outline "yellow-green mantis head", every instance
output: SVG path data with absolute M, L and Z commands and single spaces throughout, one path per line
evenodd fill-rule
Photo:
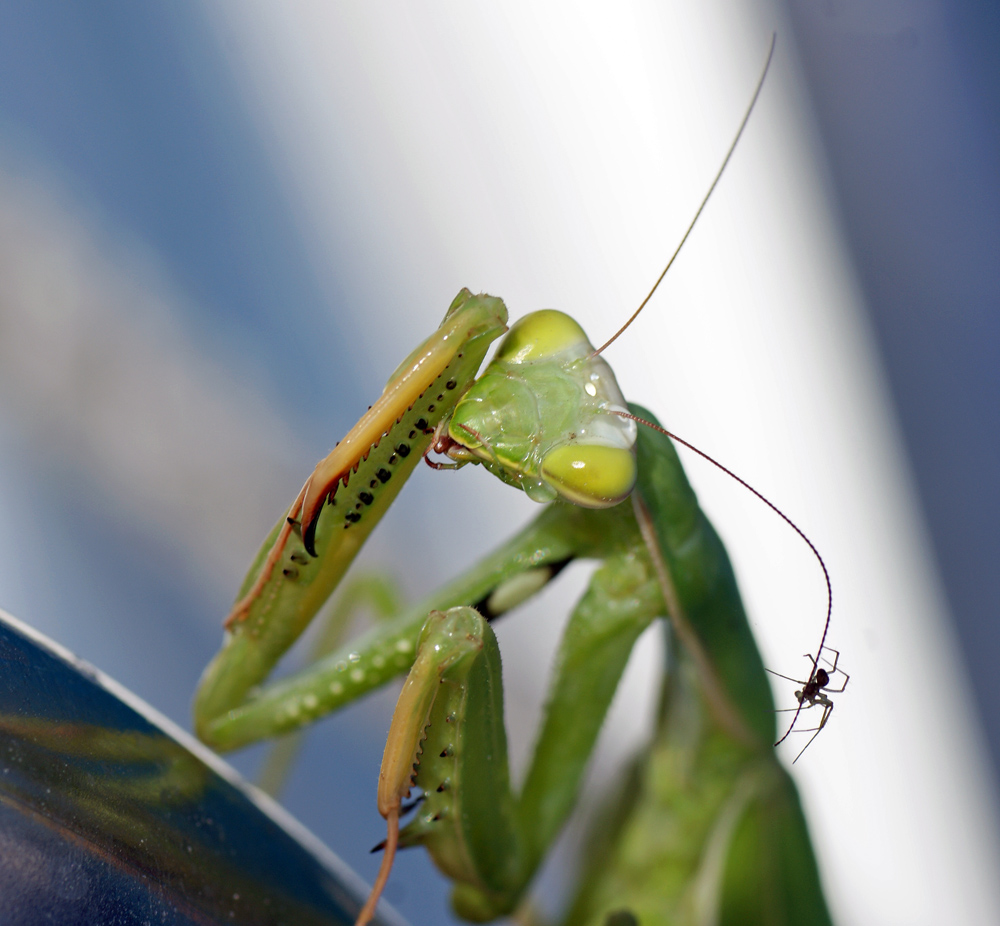
M 460 462 L 480 462 L 507 483 L 521 487 L 533 499 L 544 503 L 559 497 L 583 507 L 604 508 L 618 504 L 630 494 L 636 482 L 636 424 L 616 413 L 628 410 L 610 366 L 595 351 L 579 324 L 562 312 L 550 309 L 530 313 L 512 326 L 486 370 L 458 404 L 448 424 L 449 456 Z

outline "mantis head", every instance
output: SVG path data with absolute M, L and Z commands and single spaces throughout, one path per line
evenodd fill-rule
M 555 310 L 542 310 L 527 315 L 512 326 L 486 370 L 462 398 L 446 427 L 451 445 L 447 453 L 458 462 L 480 462 L 506 483 L 521 487 L 533 499 L 544 503 L 559 497 L 582 507 L 603 508 L 618 504 L 632 492 L 637 476 L 635 457 L 636 423 L 617 414 L 627 408 L 610 366 L 595 351 L 579 324 L 567 315 Z

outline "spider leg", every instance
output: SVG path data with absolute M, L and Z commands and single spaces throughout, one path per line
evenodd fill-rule
M 766 668 L 766 671 L 771 674 L 789 681 L 791 681 L 797 684 L 803 685 L 807 684 L 807 682 L 790 677 L 774 671 Z
M 779 745 L 790 735 L 794 728 L 799 715 L 803 708 L 803 701 L 800 701 L 799 706 L 794 709 L 794 715 L 785 733 L 774 743 L 775 748 Z
M 828 657 L 822 656 L 818 657 L 829 666 L 829 674 L 839 673 L 845 677 L 843 685 L 839 688 L 832 688 L 828 685 L 824 686 L 823 690 L 835 693 L 839 693 L 844 691 L 850 676 L 843 670 L 838 667 L 840 651 L 824 645 L 823 649 L 833 653 L 835 658 L 831 661 Z M 813 660 L 812 654 L 806 653 L 803 657 Z
M 830 668 L 830 674 L 839 671 L 844 675 L 843 670 L 838 670 L 838 664 L 840 651 L 828 646 L 824 645 L 819 655 L 815 657 L 810 653 L 804 654 L 804 658 L 807 658 L 817 666 L 820 661 L 825 662 Z M 822 655 L 823 649 L 833 653 L 834 657 L 832 661 L 827 657 Z
M 839 650 L 834 649 L 831 647 L 825 646 L 822 648 L 834 653 L 834 659 L 832 663 L 827 659 L 826 661 L 831 665 L 831 671 L 833 672 L 837 671 L 837 666 L 839 659 L 840 654 Z
M 812 732 L 813 734 L 794 759 L 792 764 L 795 764 L 808 747 L 809 747 L 825 726 L 833 710 L 834 705 L 832 701 L 828 701 L 823 704 L 824 708 L 824 713 L 818 726 L 813 731 L 800 731 L 803 732 Z
M 821 727 L 815 729 L 812 736 L 805 745 L 799 752 L 793 760 L 791 764 L 795 764 L 813 741 L 819 734 Z M 806 730 L 801 732 L 807 732 Z
M 799 703 L 796 708 L 782 709 L 779 712 L 790 712 L 795 711 L 793 717 L 785 733 L 775 742 L 774 747 L 778 746 L 782 742 L 795 730 L 795 725 L 801 712 L 811 708 L 822 702 L 815 697 L 811 698 L 799 697 Z
M 795 733 L 818 732 L 823 729 L 827 722 L 828 718 L 832 711 L 833 707 L 833 702 L 824 705 L 824 711 L 818 726 L 813 728 L 800 728 L 796 729 Z
M 833 693 L 840 693 L 845 690 L 849 681 L 850 677 L 847 673 L 840 669 L 835 670 L 839 672 L 844 676 L 844 681 L 841 687 L 837 688 L 833 688 L 829 686 L 825 686 L 824 690 Z
M 803 703 L 798 708 L 775 709 L 775 713 L 782 712 L 805 711 L 820 704 L 822 702 L 816 701 L 807 704 L 804 699 Z

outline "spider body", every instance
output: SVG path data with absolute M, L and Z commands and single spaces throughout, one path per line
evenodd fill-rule
M 794 711 L 792 721 L 785 733 L 774 745 L 779 745 L 793 732 L 812 732 L 813 735 L 799 752 L 793 761 L 797 761 L 827 723 L 833 711 L 834 703 L 828 696 L 829 693 L 839 693 L 845 690 L 850 676 L 838 667 L 840 652 L 830 647 L 823 646 L 817 655 L 804 654 L 814 664 L 808 680 L 798 680 L 767 669 L 770 674 L 804 686 L 794 694 L 799 706 L 782 710 L 781 712 Z M 798 730 L 795 725 L 801 712 L 816 706 L 822 707 L 822 714 L 818 726 Z M 842 686 L 835 688 L 830 686 L 832 676 L 838 673 L 845 677 Z M 821 657 L 831 666 L 829 672 L 818 664 Z M 832 662 L 821 655 L 823 650 L 833 653 L 834 657 Z

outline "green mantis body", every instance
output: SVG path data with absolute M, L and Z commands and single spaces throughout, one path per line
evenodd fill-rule
M 473 379 L 488 347 L 506 326 L 506 311 L 500 300 L 462 290 L 439 329 L 398 367 L 381 398 L 312 475 L 253 563 L 230 618 L 225 646 L 206 671 L 195 702 L 196 732 L 221 750 L 292 731 L 402 673 L 408 674 L 392 723 L 379 782 L 379 809 L 389 821 L 386 859 L 400 845 L 423 844 L 454 883 L 453 904 L 461 917 L 484 922 L 515 910 L 577 799 L 584 770 L 633 644 L 652 620 L 667 616 L 669 663 L 656 735 L 592 839 L 587 855 L 590 871 L 567 917 L 568 923 L 829 923 L 806 830 L 793 786 L 773 756 L 774 716 L 770 691 L 725 551 L 690 490 L 669 440 L 627 420 L 612 374 L 567 315 L 536 313 L 515 326 L 478 382 Z M 480 462 L 504 480 L 549 503 L 520 533 L 426 600 L 291 678 L 266 686 L 265 677 L 337 585 L 361 544 L 420 458 L 432 444 L 457 463 Z M 562 641 L 541 731 L 522 788 L 512 792 L 507 765 L 499 654 L 489 622 L 536 592 L 568 562 L 579 557 L 600 563 Z M 411 822 L 397 833 L 402 801 L 414 785 L 425 795 Z M 359 921 L 372 916 L 376 893 Z

